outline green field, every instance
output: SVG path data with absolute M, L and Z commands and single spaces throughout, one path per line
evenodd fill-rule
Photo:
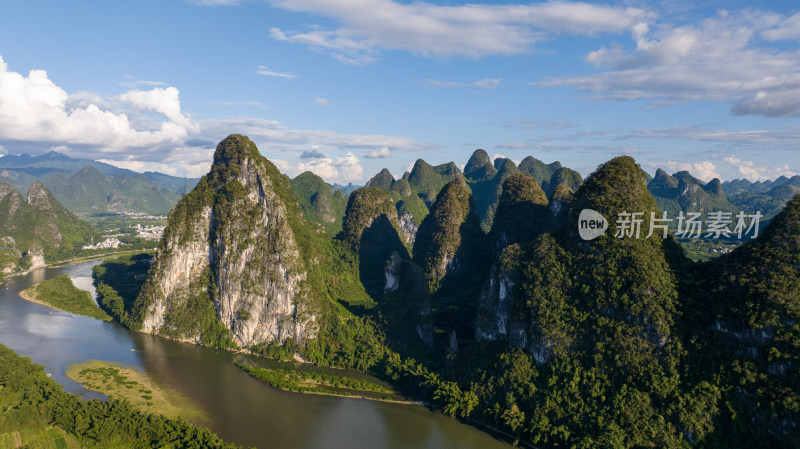
M 79 289 L 75 287 L 68 275 L 61 275 L 53 279 L 47 280 L 28 288 L 20 294 L 24 299 L 42 304 L 64 311 L 106 321 L 110 321 L 111 317 L 95 305 L 89 292 Z
M 82 384 L 85 388 L 103 393 L 110 398 L 117 400 L 127 400 L 135 408 L 143 412 L 165 416 L 174 419 L 181 418 L 194 424 L 203 424 L 205 420 L 203 413 L 177 392 L 170 390 L 159 385 L 148 376 L 130 367 L 124 367 L 115 363 L 94 360 L 89 362 L 70 366 L 66 373 L 68 377 Z
M 390 389 L 378 384 L 364 380 L 347 377 L 306 371 L 264 368 L 251 366 L 240 362 L 232 362 L 238 367 L 257 379 L 274 387 L 282 390 L 302 393 L 359 397 L 359 398 L 400 402 L 406 402 L 402 397 Z

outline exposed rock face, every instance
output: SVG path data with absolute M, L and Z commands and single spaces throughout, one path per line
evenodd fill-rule
M 30 269 L 35 269 L 43 267 L 46 265 L 44 257 L 43 249 L 38 242 L 33 242 L 30 249 L 27 251 L 26 256 L 30 257 Z
M 254 144 L 242 135 L 231 135 L 218 145 L 211 171 L 171 212 L 161 248 L 156 256 L 151 273 L 137 300 L 137 307 L 141 312 L 141 331 L 198 343 L 210 343 L 227 333 L 236 344 L 245 347 L 272 341 L 284 342 L 288 337 L 300 342 L 316 334 L 315 317 L 306 300 L 308 289 L 303 283 L 306 272 L 287 208 L 293 199 L 288 183 L 271 163 L 260 155 Z M 298 212 L 296 203 L 291 203 L 293 214 Z
M 566 215 L 565 213 L 568 209 L 573 193 L 571 189 L 567 186 L 562 184 L 557 187 L 554 191 L 549 206 L 550 212 L 555 220 L 558 221 Z
M 399 219 L 399 223 L 403 238 L 404 241 L 408 244 L 413 245 L 416 238 L 416 234 L 419 228 L 419 227 L 415 222 L 413 216 L 410 214 L 403 214 Z
M 26 202 L 29 204 L 46 210 L 51 208 L 50 199 L 50 194 L 41 182 L 37 181 L 30 185 L 29 189 L 28 189 Z
M 515 285 L 514 274 L 499 270 L 496 263 L 491 269 L 489 280 L 481 293 L 476 333 L 476 340 L 489 340 L 507 339 L 511 320 L 512 298 L 512 292 Z

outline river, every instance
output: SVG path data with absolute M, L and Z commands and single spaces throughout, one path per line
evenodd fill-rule
M 451 449 L 499 449 L 511 446 L 476 428 L 459 422 L 424 406 L 395 404 L 346 398 L 298 394 L 276 390 L 254 379 L 231 364 L 232 359 L 240 356 L 230 352 L 191 345 L 129 331 L 115 322 L 106 322 L 59 311 L 23 300 L 18 293 L 33 284 L 64 274 L 70 275 L 81 288 L 92 288 L 85 280 L 99 260 L 64 267 L 39 269 L 8 280 L 0 286 L 0 343 L 44 366 L 47 372 L 68 391 L 87 399 L 105 397 L 101 394 L 83 389 L 81 385 L 64 376 L 67 366 L 94 359 L 115 362 L 141 369 L 159 382 L 184 394 L 207 414 L 207 426 L 226 440 L 248 447 L 291 449 L 311 448 L 352 449 L 368 448 Z

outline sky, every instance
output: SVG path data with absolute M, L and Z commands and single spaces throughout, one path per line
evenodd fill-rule
M 52 151 L 98 160 L 139 171 L 152 170 L 180 176 L 201 176 L 208 171 L 216 144 L 230 133 L 247 134 L 273 163 L 292 177 L 309 169 L 329 182 L 362 184 L 385 166 L 398 178 L 420 157 L 433 165 L 453 161 L 462 167 L 476 148 L 517 162 L 530 155 L 548 163 L 556 160 L 586 176 L 611 157 L 630 154 L 651 175 L 659 167 L 671 172 L 685 170 L 702 179 L 769 179 L 800 174 L 800 5 L 795 1 L 686 1 L 530 2 L 509 0 L 496 2 L 361 0 L 202 0 L 4 1 L 0 7 L 0 154 L 42 154 Z

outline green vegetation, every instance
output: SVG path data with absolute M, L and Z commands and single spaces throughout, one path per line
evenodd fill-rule
M 75 395 L 64 392 L 61 386 L 46 375 L 42 366 L 34 364 L 28 358 L 20 357 L 4 345 L 0 345 L 0 407 L 3 411 L 0 421 L 0 444 L 9 445 L 9 440 L 14 442 L 12 447 L 69 447 L 124 448 L 165 447 L 230 448 L 238 447 L 223 442 L 220 438 L 207 429 L 196 427 L 183 420 L 177 420 L 138 411 L 126 400 L 82 401 Z
M 526 156 L 520 163 L 518 168 L 523 173 L 533 176 L 537 181 L 541 185 L 550 181 L 556 171 L 563 166 L 557 161 L 550 164 L 547 164 L 531 156 Z
M 274 387 L 283 390 L 301 393 L 310 393 L 328 395 L 352 396 L 383 400 L 401 400 L 393 391 L 375 383 L 350 377 L 338 376 L 307 371 L 280 369 L 271 369 L 251 366 L 240 362 L 233 362 L 235 366 L 245 371 L 253 377 Z
M 21 292 L 21 296 L 26 299 L 41 303 L 60 310 L 110 322 L 111 317 L 95 305 L 89 292 L 76 288 L 68 275 L 61 275 L 55 278 L 41 282 Z
M 76 217 L 57 202 L 50 191 L 37 181 L 29 187 L 27 199 L 7 185 L 0 186 L 0 236 L 13 238 L 15 248 L 24 253 L 43 255 L 46 262 L 52 262 L 69 259 L 81 253 L 80 247 L 99 236 L 97 232 L 92 226 Z
M 98 305 L 116 320 L 127 327 L 130 327 L 133 305 L 146 279 L 152 257 L 151 253 L 139 253 L 106 260 L 93 268 L 92 276 L 96 291 Z
M 432 166 L 423 160 L 419 158 L 415 163 L 407 179 L 413 193 L 418 195 L 429 205 L 433 203 L 437 195 L 444 185 L 453 180 L 464 176 L 453 162 L 436 166 Z
M 128 402 L 136 409 L 144 413 L 160 415 L 173 419 L 184 419 L 194 424 L 201 424 L 204 418 L 201 412 L 178 393 L 161 387 L 146 375 L 130 367 L 124 367 L 115 363 L 94 360 L 87 362 L 70 366 L 66 372 L 68 377 L 82 384 L 85 388 L 103 393 L 111 399 L 119 401 L 124 400 Z
M 661 212 L 664 199 L 681 208 L 684 195 L 706 207 L 725 206 L 720 182 L 701 184 L 686 173 L 659 174 L 648 184 L 648 177 L 631 157 L 618 157 L 602 165 L 584 182 L 563 167 L 527 161 L 526 167 L 541 176 L 550 173 L 546 187 L 555 185 L 549 204 L 535 175 L 512 174 L 502 183 L 493 230 L 488 236 L 481 230 L 474 199 L 476 185 L 496 181 L 500 173 L 513 171 L 511 161 L 499 161 L 493 178 L 483 155 L 477 154 L 466 179 L 449 166 L 432 167 L 419 160 L 405 180 L 418 197 L 433 203 L 418 232 L 411 259 L 397 241 L 398 180 L 390 183 L 389 192 L 370 187 L 351 193 L 341 234 L 333 239 L 305 217 L 288 180 L 243 136 L 231 136 L 219 145 L 211 173 L 173 210 L 162 252 L 189 243 L 253 249 L 247 262 L 260 277 L 270 276 L 267 261 L 281 257 L 294 273 L 306 274 L 296 301 L 300 312 L 312 311 L 318 331 L 315 337 L 265 342 L 247 349 L 285 361 L 298 353 L 313 364 L 365 370 L 390 380 L 405 392 L 440 406 L 449 415 L 490 425 L 536 446 L 574 448 L 798 447 L 800 406 L 800 197 L 795 197 L 758 238 L 719 258 L 701 263 L 690 260 L 675 238 L 645 237 L 652 212 Z M 219 273 L 214 265 L 165 302 L 171 307 L 163 334 L 197 332 L 213 344 L 224 347 L 228 333 L 213 311 Z M 574 222 L 585 207 L 612 218 L 622 211 L 644 212 L 641 238 L 617 238 L 612 231 L 592 241 L 580 240 Z M 249 243 L 258 211 L 244 202 L 248 192 L 238 180 L 244 168 L 256 166 L 274 208 L 286 211 L 285 221 L 261 231 L 269 240 Z M 252 369 L 257 377 L 285 389 L 334 388 L 323 381 L 289 371 Z M 160 267 L 157 257 L 148 282 L 130 309 L 123 298 L 121 317 L 135 327 L 149 303 Z M 392 251 L 399 251 L 392 261 L 397 291 L 383 292 L 384 271 Z M 495 325 L 496 332 L 475 332 L 477 316 Z M 206 229 L 202 216 L 212 211 L 217 222 Z M 445 172 L 455 176 L 440 191 L 437 185 Z M 297 257 L 283 250 L 294 240 L 297 244 Z M 240 285 L 249 290 L 251 280 L 244 275 Z M 235 251 L 229 260 L 239 262 L 241 251 Z
M 332 187 L 326 183 L 318 176 L 310 172 L 304 172 L 291 180 L 291 187 L 301 208 L 307 220 L 321 224 L 329 235 L 333 236 L 341 231 L 347 200 L 346 196 L 339 190 L 334 191 Z
M 88 165 L 68 177 L 62 174 L 55 174 L 45 179 L 44 184 L 56 194 L 58 201 L 70 210 L 85 215 L 93 215 L 112 212 L 140 212 L 156 215 L 166 215 L 180 198 L 179 194 L 152 181 L 142 174 L 132 175 L 124 172 L 107 178 L 93 166 Z

